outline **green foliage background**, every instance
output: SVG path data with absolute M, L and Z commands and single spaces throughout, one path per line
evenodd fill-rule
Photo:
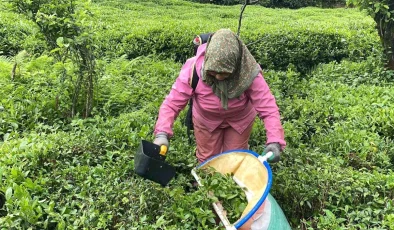
M 192 189 L 190 171 L 197 163 L 194 156 L 194 146 L 188 144 L 185 128 L 180 124 L 185 112 L 174 124 L 175 136 L 172 140 L 168 160 L 177 170 L 177 177 L 165 188 L 134 175 L 133 157 L 141 139 L 152 140 L 152 133 L 159 106 L 176 78 L 183 61 L 192 55 L 191 41 L 194 35 L 226 27 L 236 31 L 240 6 L 221 6 L 176 0 L 134 1 L 93 1 L 89 7 L 93 14 L 87 24 L 91 25 L 100 75 L 95 94 L 96 104 L 89 119 L 70 118 L 67 110 L 72 82 L 62 82 L 59 78 L 61 69 L 66 68 L 71 78 L 76 72 L 70 62 L 59 63 L 51 55 L 34 25 L 21 15 L 16 14 L 3 7 L 0 14 L 0 229 L 215 229 L 213 214 L 205 191 Z M 323 9 L 310 7 L 296 10 L 264 8 L 260 6 L 248 6 L 244 14 L 241 37 L 264 68 L 266 79 L 279 105 L 288 146 L 280 163 L 273 165 L 274 181 L 271 193 L 278 201 L 294 229 L 394 229 L 394 143 L 394 105 L 392 101 L 394 72 L 385 70 L 381 44 L 372 19 L 354 9 Z M 251 149 L 257 152 L 263 152 L 265 137 L 263 125 L 256 119 L 250 143 Z M 20 60 L 16 55 L 25 49 L 29 55 Z M 15 78 L 11 79 L 11 69 L 18 62 Z
M 298 9 L 298 8 L 311 6 L 315 7 L 319 7 L 332 8 L 344 6 L 346 5 L 346 0 L 260 0 L 254 3 L 265 7 L 278 8 L 285 8 Z M 203 3 L 208 3 L 220 5 L 231 5 L 244 4 L 246 0 L 190 0 L 188 1 Z

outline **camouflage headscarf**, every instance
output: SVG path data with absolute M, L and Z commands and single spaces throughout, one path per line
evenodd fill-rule
M 212 87 L 213 91 L 220 99 L 223 108 L 227 110 L 228 104 L 228 99 L 237 98 L 249 87 L 261 69 L 247 48 L 235 33 L 227 29 L 220 29 L 212 35 L 208 41 L 204 61 L 203 74 L 202 79 L 204 82 Z M 208 75 L 208 71 L 213 71 L 219 73 L 231 73 L 229 77 L 224 80 L 220 81 L 213 76 Z

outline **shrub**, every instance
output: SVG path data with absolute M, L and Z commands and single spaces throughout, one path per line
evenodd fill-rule
M 56 80 L 56 74 L 57 68 L 52 66 L 53 60 L 46 56 L 42 56 L 36 59 L 28 60 L 19 64 L 16 77 L 12 80 L 9 74 L 13 65 L 9 63 L 4 70 L 8 75 L 0 75 L 0 84 L 4 86 L 0 92 L 1 103 L 2 111 L 0 115 L 0 139 L 4 139 L 4 135 L 8 135 L 14 132 L 20 132 L 33 129 L 38 122 L 42 122 L 50 124 L 56 123 L 62 117 L 62 113 L 67 105 L 64 105 L 63 97 L 67 97 L 66 92 L 60 92 L 59 84 Z M 58 94 L 58 100 L 55 99 Z
M 290 64 L 295 66 L 295 70 L 304 73 L 319 63 L 326 63 L 332 61 L 339 61 L 345 58 L 356 60 L 364 59 L 369 56 L 377 56 L 381 49 L 378 36 L 372 25 L 372 20 L 361 19 L 357 22 L 345 23 L 343 17 L 351 12 L 343 10 L 335 14 L 325 11 L 327 18 L 331 18 L 331 23 L 324 22 L 325 16 L 317 16 L 320 20 L 312 20 L 316 10 L 306 9 L 294 13 L 289 10 L 283 11 L 275 11 L 255 6 L 250 6 L 244 20 L 244 27 L 241 31 L 241 37 L 248 46 L 253 54 L 265 69 L 286 70 Z M 152 11 L 153 18 L 136 21 L 132 16 L 112 7 L 108 7 L 107 14 L 99 16 L 114 23 L 112 27 L 120 29 L 105 30 L 99 29 L 98 43 L 100 56 L 116 57 L 126 54 L 130 60 L 139 56 L 155 55 L 163 59 L 171 58 L 179 62 L 183 62 L 192 55 L 191 41 L 196 34 L 215 31 L 220 28 L 234 28 L 239 16 L 239 9 L 231 7 L 222 8 L 205 6 L 196 9 L 196 13 L 191 13 L 183 19 L 177 12 L 187 7 L 186 6 L 171 6 L 163 17 L 157 20 L 165 21 L 165 24 L 157 23 L 156 19 L 158 12 Z M 125 14 L 126 20 L 117 22 L 110 18 L 119 14 Z M 304 21 L 298 21 L 297 18 L 302 16 Z M 278 21 L 287 22 L 279 26 Z M 132 32 L 124 28 L 134 28 Z M 288 19 L 278 19 L 281 17 L 289 17 Z M 197 24 L 195 18 L 200 18 Z M 288 16 L 291 12 L 292 17 Z
M 327 8 L 334 7 L 342 7 L 346 6 L 346 0 L 259 0 L 257 4 L 258 4 L 265 7 L 280 8 L 287 8 L 296 9 L 304 7 L 312 6 L 317 7 L 323 7 Z M 201 3 L 208 3 L 220 5 L 231 5 L 244 4 L 244 0 L 189 0 L 189 1 Z
M 383 51 L 372 20 L 364 17 L 354 9 L 321 10 L 317 8 L 309 8 L 297 10 L 276 10 L 268 9 L 257 6 L 248 6 L 244 16 L 241 37 L 264 68 L 286 71 L 289 65 L 294 65 L 294 70 L 304 73 L 319 63 L 324 63 L 346 59 L 355 60 L 365 59 L 369 56 L 376 56 Z M 183 62 L 194 53 L 191 42 L 195 35 L 207 32 L 213 32 L 221 28 L 229 28 L 236 31 L 240 11 L 239 6 L 223 7 L 212 5 L 201 5 L 172 0 L 167 0 L 162 2 L 124 2 L 120 3 L 104 2 L 98 2 L 92 5 L 92 10 L 95 16 L 93 30 L 98 32 L 94 37 L 97 57 L 109 59 L 127 55 L 128 59 L 133 59 L 140 56 L 153 55 L 157 56 L 161 59 L 172 59 L 178 62 Z M 19 30 L 14 33 L 4 33 L 4 43 L 15 40 L 23 40 L 24 35 Z M 19 45 L 19 47 L 11 46 L 5 51 L 14 53 L 28 45 Z M 7 27 L 20 28 L 14 25 L 15 21 L 8 21 Z M 38 44 L 42 41 L 35 38 Z M 192 6 L 194 11 L 188 11 Z M 162 14 L 164 7 L 166 14 Z M 123 16 L 119 20 L 118 14 Z M 150 15 L 149 19 L 144 15 Z M 24 19 L 20 22 L 26 23 Z
M 20 15 L 8 12 L 0 11 L 0 55 L 13 56 L 19 52 L 23 50 L 27 50 L 30 54 L 38 53 L 42 53 L 45 48 L 45 43 L 40 38 L 39 32 L 37 27 L 33 23 L 28 21 Z
M 289 148 L 286 152 L 287 156 L 283 163 L 278 165 L 274 172 L 276 176 L 274 180 L 272 194 L 283 204 L 282 208 L 286 214 L 293 223 L 298 223 L 299 219 L 303 219 L 305 224 L 314 229 L 334 229 L 336 225 L 345 228 L 350 227 L 351 229 L 388 228 L 389 223 L 385 222 L 385 215 L 393 211 L 392 200 L 394 196 L 393 190 L 394 180 L 392 172 L 387 173 L 371 172 L 364 170 L 354 170 L 345 166 L 345 161 L 339 157 L 335 157 L 330 153 L 325 153 L 308 148 L 298 149 Z
M 147 106 L 146 102 L 159 107 L 178 74 L 181 67 L 179 63 L 175 63 L 169 60 L 165 60 L 161 61 L 156 58 L 148 57 L 140 57 L 130 61 L 124 58 L 117 59 L 109 63 L 101 63 L 105 65 L 104 72 L 104 77 L 100 79 L 98 83 L 100 87 L 98 95 L 97 113 L 113 116 L 126 112 L 137 111 Z M 149 94 L 145 91 L 149 88 Z

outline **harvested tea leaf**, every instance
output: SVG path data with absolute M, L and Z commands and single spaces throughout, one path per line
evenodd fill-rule
M 207 190 L 211 192 L 213 196 L 212 200 L 219 200 L 226 211 L 228 220 L 232 223 L 236 222 L 241 216 L 247 204 L 247 199 L 244 190 L 245 188 L 240 187 L 233 179 L 233 174 L 222 174 L 216 171 L 212 168 L 207 168 L 205 169 L 200 169 L 198 173 L 201 179 L 203 185 Z

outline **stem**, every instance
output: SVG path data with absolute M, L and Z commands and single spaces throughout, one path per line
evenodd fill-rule
M 12 69 L 11 74 L 11 80 L 12 82 L 15 78 L 16 73 L 17 63 L 15 62 Z
M 248 1 L 249 0 L 245 0 L 245 2 L 241 9 L 241 11 L 238 24 L 238 30 L 237 35 L 240 36 L 240 32 L 242 17 L 244 11 L 247 5 Z

